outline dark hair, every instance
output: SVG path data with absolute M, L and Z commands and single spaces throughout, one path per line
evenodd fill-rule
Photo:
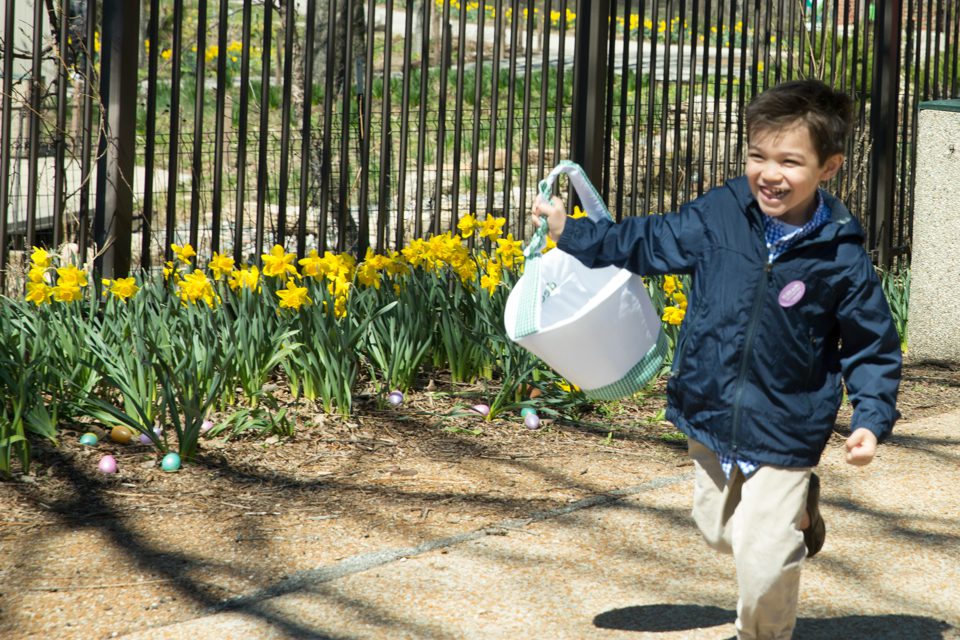
M 797 124 L 806 125 L 821 165 L 830 157 L 838 153 L 844 153 L 846 141 L 851 129 L 852 101 L 848 95 L 836 91 L 821 81 L 812 78 L 781 83 L 759 94 L 751 101 L 746 110 L 746 118 L 748 141 L 755 133 L 783 130 Z

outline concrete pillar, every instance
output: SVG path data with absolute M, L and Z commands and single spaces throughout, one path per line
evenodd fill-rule
M 914 196 L 911 273 L 908 327 L 908 352 L 912 358 L 960 364 L 960 179 L 960 99 L 920 103 L 919 110 Z

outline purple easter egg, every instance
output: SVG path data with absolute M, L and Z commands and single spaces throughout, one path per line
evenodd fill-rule
M 490 410 L 489 406 L 481 403 L 482 404 L 477 404 L 472 407 L 472 410 L 478 413 L 483 416 L 487 416 Z
M 141 433 L 139 436 L 139 442 L 144 445 L 151 445 L 153 441 L 151 439 L 148 435 Z
M 524 424 L 526 428 L 533 430 L 540 428 L 540 418 L 534 413 L 530 413 L 524 417 Z
M 398 390 L 395 390 L 390 392 L 387 398 L 389 403 L 395 406 L 402 404 L 404 399 L 402 392 Z

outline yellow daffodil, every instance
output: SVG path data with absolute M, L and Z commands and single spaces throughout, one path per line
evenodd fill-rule
M 303 276 L 318 279 L 323 277 L 323 263 L 316 249 L 312 249 L 309 254 L 298 262 L 301 267 Z
M 214 252 L 212 257 L 207 266 L 212 273 L 215 280 L 219 281 L 224 276 L 228 276 L 234 271 L 234 259 L 224 254 L 219 254 L 218 252 Z
M 674 306 L 669 306 L 665 308 L 662 318 L 663 321 L 673 325 L 680 325 L 684 318 L 685 314 L 684 310 Z
M 59 302 L 64 302 L 68 303 L 78 301 L 82 299 L 82 294 L 80 286 L 73 284 L 59 284 L 52 289 L 53 299 Z
M 58 275 L 57 285 L 67 287 L 76 287 L 78 288 L 87 286 L 88 282 L 86 273 L 73 265 L 69 265 L 66 267 L 61 267 L 56 270 Z
M 673 293 L 672 297 L 675 305 L 681 309 L 686 312 L 688 304 L 687 297 L 681 292 L 678 291 Z
M 103 295 L 111 294 L 115 297 L 125 302 L 139 291 L 139 287 L 136 283 L 134 277 L 128 277 L 114 280 L 106 279 L 102 281 L 105 288 Z
M 279 306 L 282 308 L 288 308 L 298 310 L 305 304 L 312 304 L 312 300 L 308 297 L 308 291 L 306 287 L 301 287 L 296 285 L 293 280 L 287 280 L 286 289 L 277 290 L 276 294 L 280 300 Z
M 260 289 L 259 280 L 260 273 L 258 267 L 254 266 L 246 266 L 240 269 L 231 272 L 228 283 L 231 289 L 235 291 L 243 287 L 250 289 L 252 291 L 259 292 Z
M 51 258 L 49 254 L 44 248 L 32 247 L 33 251 L 31 255 L 31 261 L 34 267 L 37 267 L 45 269 L 51 266 Z
M 364 261 L 357 269 L 356 273 L 357 281 L 362 285 L 366 287 L 372 286 L 376 289 L 380 289 L 381 279 L 380 271 L 375 268 L 371 263 Z
M 263 276 L 279 277 L 284 280 L 290 275 L 300 277 L 293 262 L 296 258 L 295 254 L 285 252 L 284 248 L 277 243 L 271 250 L 269 254 L 262 254 L 261 257 L 263 264 Z
M 40 283 L 45 282 L 47 272 L 46 268 L 41 267 L 37 266 L 32 266 L 28 273 L 28 281 L 35 283 Z
M 475 232 L 479 227 L 479 225 L 475 215 L 471 214 L 467 214 L 460 219 L 457 226 L 463 239 L 472 237 Z
M 508 233 L 506 238 L 498 238 L 496 241 L 497 245 L 496 254 L 499 261 L 504 268 L 512 268 L 515 264 L 519 264 L 523 258 L 523 253 L 521 247 L 521 242 L 513 239 L 512 233 Z
M 175 244 L 171 244 L 171 250 L 175 255 L 176 259 L 186 264 L 190 264 L 190 258 L 196 256 L 196 252 L 192 246 L 188 243 L 182 246 Z
M 487 238 L 496 239 L 502 235 L 502 229 L 506 221 L 504 217 L 493 217 L 487 216 L 482 223 L 480 231 L 480 236 L 483 238 Z
M 670 295 L 677 291 L 682 290 L 682 283 L 677 276 L 668 275 L 664 277 L 663 290 L 667 295 Z
M 180 290 L 181 299 L 185 302 L 196 303 L 201 299 L 211 308 L 218 299 L 213 289 L 212 283 L 208 278 L 205 272 L 197 268 L 193 273 L 187 275 L 180 280 L 177 285 Z
M 26 300 L 32 302 L 37 306 L 49 301 L 53 295 L 53 289 L 41 280 L 38 282 L 28 282 Z

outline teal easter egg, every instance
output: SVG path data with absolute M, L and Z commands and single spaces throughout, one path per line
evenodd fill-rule
M 521 409 L 520 413 L 521 417 L 527 418 L 525 417 L 532 414 L 536 416 L 536 411 L 534 408 L 530 407 L 525 407 Z
M 180 456 L 176 453 L 172 452 L 167 454 L 166 454 L 162 460 L 161 465 L 163 471 L 170 472 L 176 471 L 180 468 L 181 462 Z
M 97 435 L 91 432 L 87 432 L 80 437 L 79 442 L 82 445 L 95 446 L 98 441 Z

